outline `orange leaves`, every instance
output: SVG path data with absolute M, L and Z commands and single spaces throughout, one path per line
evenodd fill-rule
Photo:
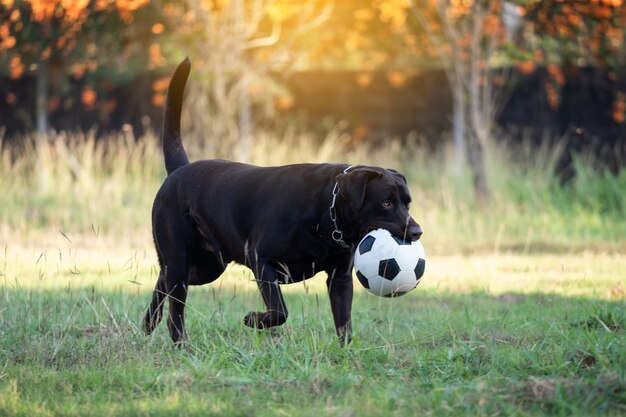
M 532 29 L 543 42 L 536 45 L 540 48 L 550 48 L 552 60 L 556 59 L 565 62 L 575 62 L 582 64 L 603 65 L 607 64 L 614 65 L 620 63 L 626 36 L 626 10 L 623 0 L 589 0 L 583 1 L 545 0 L 526 4 L 527 22 L 532 22 Z M 551 39 L 550 43 L 545 41 Z
M 62 56 L 66 56 L 80 44 L 82 44 L 81 33 L 85 24 L 92 14 L 97 11 L 116 12 L 126 21 L 132 20 L 132 13 L 147 4 L 149 0 L 26 0 L 18 2 L 11 0 L 0 0 L 8 18 L 0 22 L 0 51 L 11 51 L 20 58 L 13 58 L 10 63 L 8 72 L 12 78 L 20 77 L 24 71 L 24 66 L 28 66 L 40 60 L 46 60 L 58 57 L 60 52 Z M 85 68 L 73 68 L 74 76 L 81 78 Z M 89 60 L 95 54 L 87 49 L 86 53 L 81 54 L 83 58 Z M 153 31 L 158 32 L 160 28 L 156 25 Z M 123 13 L 130 14 L 125 19 Z M 94 67 L 88 64 L 88 70 Z
M 375 16 L 373 11 L 371 9 L 367 8 L 358 8 L 360 9 L 356 9 L 353 13 L 353 17 L 354 17 L 356 21 L 365 22 L 369 22 L 373 20 Z
M 135 11 L 148 4 L 150 0 L 118 0 L 114 2 L 116 7 L 120 10 L 124 9 L 130 11 Z
M 548 73 L 550 76 L 559 87 L 562 87 L 565 83 L 565 78 L 562 67 L 559 66 L 554 64 L 549 64 L 546 68 Z
M 156 43 L 152 43 L 149 48 L 149 67 L 152 69 L 161 66 L 165 65 L 165 59 L 161 52 L 160 45 Z
M 467 14 L 471 13 L 471 8 L 475 0 L 450 0 L 446 7 L 446 14 L 448 18 L 452 19 L 456 19 Z
M 614 12 L 612 8 L 620 6 L 622 1 L 618 0 L 594 0 L 593 3 L 597 3 L 599 5 L 594 5 L 591 9 L 592 14 L 597 18 L 602 19 L 606 19 L 611 17 Z
M 72 65 L 71 70 L 72 74 L 75 79 L 81 79 L 84 75 L 86 71 L 86 65 L 79 63 L 74 63 L 76 64 Z
M 277 110 L 282 111 L 286 111 L 292 108 L 294 104 L 294 98 L 288 95 L 283 95 L 278 97 L 277 97 L 274 104 Z
M 171 18 L 175 17 L 179 15 L 179 8 L 175 6 L 175 5 L 171 3 L 167 3 L 163 8 L 163 15 L 166 17 Z
M 92 110 L 95 106 L 95 104 L 97 100 L 97 94 L 95 90 L 94 90 L 89 86 L 85 86 L 82 91 L 81 94 L 81 102 L 85 107 L 88 110 Z
M 98 0 L 92 5 L 90 0 L 25 0 L 24 3 L 29 5 L 32 11 L 32 19 L 37 22 L 43 22 L 56 19 L 68 22 L 78 22 L 82 24 L 89 13 L 94 10 L 105 10 L 111 8 L 117 9 L 124 20 L 128 22 L 132 21 L 132 13 L 149 3 L 149 0 Z M 14 0 L 0 0 L 5 7 L 10 8 L 14 6 Z
M 132 23 L 134 19 L 133 13 L 137 10 L 148 4 L 150 0 L 97 0 L 96 4 L 96 8 L 101 10 L 109 7 L 113 8 L 117 10 L 123 22 L 128 25 Z
M 24 71 L 25 67 L 19 55 L 15 55 L 10 59 L 9 64 L 9 77 L 12 79 L 16 79 L 20 77 L 21 77 Z
M 152 85 L 153 90 L 159 92 L 163 92 L 167 89 L 169 82 L 169 77 L 166 77 L 155 80 Z
M 169 83 L 169 77 L 166 77 L 155 80 L 152 85 L 153 94 L 151 102 L 153 106 L 158 107 L 162 107 L 165 101 L 165 92 L 167 88 Z
M 165 102 L 165 95 L 162 93 L 154 93 L 151 100 L 151 104 L 156 107 L 163 107 L 163 106 Z
M 554 64 L 549 64 L 546 68 L 548 74 L 548 78 L 544 86 L 549 107 L 554 110 L 558 108 L 561 100 L 560 93 L 561 88 L 565 85 L 565 76 L 562 67 Z
M 386 77 L 390 85 L 395 88 L 399 88 L 403 86 L 406 82 L 407 78 L 407 73 L 400 71 L 389 71 L 386 73 Z
M 524 74 L 529 74 L 535 71 L 536 67 L 536 65 L 533 61 L 529 60 L 525 61 L 519 62 L 517 66 L 521 73 Z
M 393 28 L 397 29 L 404 26 L 408 15 L 411 2 L 407 0 L 376 0 L 377 6 L 380 12 L 380 18 L 382 22 L 390 24 Z
M 131 14 L 137 10 L 143 7 L 149 3 L 149 0 L 97 0 L 97 8 L 102 9 L 109 7 L 115 8 L 122 14 Z
M 65 15 L 68 20 L 73 21 L 80 19 L 86 13 L 86 9 L 89 4 L 89 0 L 60 0 L 60 5 L 65 11 Z
M 20 19 L 21 15 L 21 14 L 19 9 L 15 9 L 11 12 L 9 20 L 12 22 L 16 22 Z
M 608 27 L 604 32 L 608 40 L 608 46 L 614 50 L 618 50 L 622 47 L 626 33 L 624 33 L 624 29 L 621 27 Z
M 559 109 L 558 108 L 560 104 L 560 96 L 554 84 L 550 83 L 546 83 L 544 87 L 545 89 L 549 107 L 553 110 Z
M 494 14 L 487 16 L 483 25 L 483 29 L 485 34 L 489 36 L 502 36 L 504 33 L 504 27 L 500 16 Z
M 15 37 L 10 34 L 9 22 L 5 22 L 0 25 L 0 51 L 12 48 L 15 46 L 16 41 Z
M 160 34 L 164 32 L 164 25 L 161 23 L 156 23 L 152 26 L 151 31 L 152 33 L 156 35 Z
M 357 85 L 358 85 L 362 88 L 365 88 L 370 86 L 373 80 L 372 73 L 362 72 L 357 75 L 356 79 Z
M 35 0 L 31 0 L 27 2 L 30 3 L 32 11 L 32 17 L 34 21 L 40 22 L 51 19 L 54 17 L 58 2 L 57 1 Z
M 284 22 L 301 12 L 301 6 L 299 2 L 287 0 L 283 0 L 272 3 L 268 11 L 268 15 L 273 21 L 280 22 Z M 226 2 L 222 1 L 215 5 L 214 9 L 218 11 L 224 7 Z

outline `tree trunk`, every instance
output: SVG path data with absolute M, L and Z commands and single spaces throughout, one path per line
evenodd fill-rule
M 467 144 L 467 153 L 469 165 L 472 175 L 472 179 L 476 200 L 479 205 L 484 206 L 487 202 L 489 198 L 489 191 L 487 175 L 486 162 L 484 148 L 483 144 L 478 135 L 479 134 L 470 128 L 471 136 Z
M 49 150 L 47 144 L 49 124 L 48 119 L 47 107 L 48 95 L 48 83 L 49 69 L 47 60 L 40 59 L 36 69 L 36 107 L 35 111 L 36 123 L 36 145 L 35 149 L 38 157 L 38 166 L 41 168 L 37 170 L 38 174 L 38 192 L 44 192 L 49 189 L 48 168 L 49 164 L 45 163 Z
M 48 93 L 48 82 L 49 70 L 48 63 L 45 59 L 40 59 L 37 66 L 36 75 L 36 116 L 37 138 L 38 142 L 44 141 L 47 137 L 49 125 L 47 109 Z
M 466 127 L 465 106 L 463 90 L 462 86 L 453 86 L 453 138 L 455 157 L 458 169 L 464 166 L 465 162 L 466 148 L 466 142 L 465 137 Z

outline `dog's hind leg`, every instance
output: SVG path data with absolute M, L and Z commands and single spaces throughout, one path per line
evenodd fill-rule
M 188 292 L 188 268 L 185 266 L 179 266 L 175 264 L 171 264 L 166 267 L 165 272 L 165 283 L 167 295 L 169 302 L 169 314 L 167 324 L 171 338 L 177 344 L 187 340 L 187 335 L 184 323 L 184 314 L 185 304 Z
M 265 312 L 251 312 L 246 315 L 244 322 L 248 327 L 259 328 L 267 328 L 282 325 L 287 319 L 288 313 L 279 284 L 279 276 L 276 268 L 267 263 L 260 267 L 258 265 L 255 272 L 255 277 L 263 299 L 267 309 Z
M 165 301 L 166 293 L 163 268 L 160 273 L 154 290 L 152 295 L 152 299 L 144 318 L 144 330 L 147 334 L 151 334 L 162 319 L 163 307 Z
M 155 208 L 158 202 L 158 207 L 153 210 L 153 235 L 161 269 L 160 276 L 155 290 L 159 291 L 157 297 L 163 296 L 167 298 L 169 306 L 167 324 L 171 338 L 177 345 L 187 339 L 184 322 L 184 313 L 189 283 L 189 248 L 193 242 L 193 226 L 189 218 L 185 216 L 178 217 L 174 216 L 170 212 L 174 208 L 163 209 L 158 196 L 155 200 Z

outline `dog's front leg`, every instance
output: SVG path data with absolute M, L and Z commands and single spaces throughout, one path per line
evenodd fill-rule
M 263 299 L 267 309 L 265 312 L 251 312 L 246 315 L 244 322 L 247 326 L 260 329 L 282 325 L 287 319 L 288 313 L 279 284 L 278 273 L 275 267 L 265 263 L 264 265 L 256 268 L 255 277 Z
M 331 307 L 337 334 L 338 335 L 342 346 L 351 341 L 352 328 L 351 325 L 351 309 L 353 297 L 353 281 L 350 267 L 349 272 L 328 271 L 327 285 L 329 294 Z

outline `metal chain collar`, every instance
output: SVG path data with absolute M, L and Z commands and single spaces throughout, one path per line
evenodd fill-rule
M 339 190 L 338 182 L 336 180 L 332 193 L 332 200 L 331 205 L 329 211 L 331 220 L 335 228 L 331 235 L 332 239 L 341 246 L 346 249 L 350 247 L 343 239 L 343 232 L 339 228 L 337 222 L 337 215 L 335 205 L 337 197 Z M 354 167 L 349 165 L 343 172 L 343 174 L 347 174 L 348 171 Z

